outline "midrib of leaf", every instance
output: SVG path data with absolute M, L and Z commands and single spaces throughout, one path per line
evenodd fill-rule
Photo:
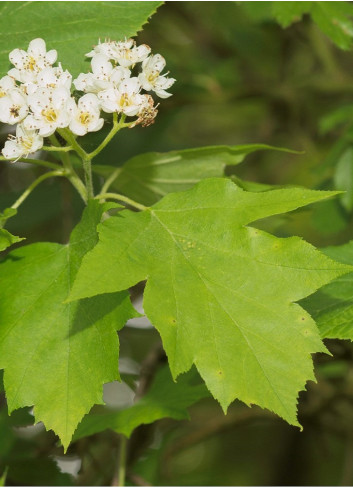
M 245 255 L 241 255 L 237 253 L 235 253 L 233 249 L 229 250 L 222 248 L 215 247 L 204 241 L 194 237 L 192 239 L 206 248 L 228 254 L 232 256 L 240 258 L 243 260 L 247 260 L 250 262 L 254 261 L 260 264 L 276 268 L 287 268 L 295 270 L 301 270 L 314 271 L 310 268 L 300 267 L 294 267 L 287 265 L 268 262 L 258 259 L 258 255 L 259 256 L 266 254 L 266 252 L 259 254 L 255 257 L 254 255 L 250 257 Z M 190 236 L 184 235 L 177 233 L 171 233 L 175 236 L 181 237 L 183 238 L 190 239 Z M 315 270 L 320 270 L 324 271 L 331 269 L 323 268 L 315 268 Z M 246 228 L 251 229 L 247 225 Z M 216 285 L 222 285 L 221 283 Z M 286 239 L 285 237 L 281 239 Z
M 174 157 L 158 160 L 153 162 L 148 165 L 147 166 L 150 167 L 163 165 L 172 163 L 173 162 L 181 160 L 183 158 L 179 155 Z M 134 168 L 146 168 L 146 166 L 144 163 L 139 164 L 141 165 L 134 165 Z

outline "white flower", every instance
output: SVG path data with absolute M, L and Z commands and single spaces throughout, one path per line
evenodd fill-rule
M 65 88 L 69 93 L 71 89 L 72 79 L 72 75 L 66 70 L 64 71 L 61 66 L 61 64 L 57 67 L 48 67 L 39 72 L 35 83 L 31 82 L 21 84 L 20 88 L 26 96 L 28 95 L 32 95 L 40 88 L 48 88 L 52 89 L 57 88 Z
M 43 137 L 40 136 L 37 131 L 31 130 L 26 130 L 21 123 L 16 127 L 16 136 L 9 136 L 9 140 L 5 144 L 4 148 L 2 149 L 2 153 L 5 158 L 10 159 L 18 159 L 24 156 L 27 157 L 31 153 L 35 152 L 42 148 L 43 144 Z
M 89 57 L 93 57 L 98 54 L 101 54 L 114 61 L 124 67 L 128 67 L 142 61 L 150 54 L 151 50 L 150 46 L 144 45 L 136 46 L 135 40 L 131 39 L 119 42 L 113 41 L 106 42 L 104 43 L 100 43 L 90 52 L 85 55 Z
M 41 88 L 36 91 L 33 95 L 28 96 L 28 101 L 32 114 L 28 115 L 24 122 L 24 126 L 27 130 L 34 129 L 39 130 L 39 134 L 44 137 L 52 135 L 57 128 L 63 128 L 68 126 L 71 120 L 71 109 L 75 104 L 74 100 L 70 97 L 70 92 L 61 87 L 55 89 Z
M 92 94 L 86 94 L 79 99 L 77 105 L 71 107 L 70 111 L 72 118 L 69 127 L 72 132 L 77 135 L 82 136 L 90 132 L 94 132 L 100 130 L 104 124 L 104 119 L 100 117 L 100 104 L 96 95 Z
M 172 78 L 167 78 L 166 75 L 160 75 L 166 64 L 165 60 L 160 54 L 156 54 L 145 59 L 142 64 L 142 71 L 139 75 L 139 80 L 143 89 L 147 91 L 153 91 L 161 98 L 166 98 L 172 95 L 165 90 L 170 88 L 176 80 Z
M 118 51 L 114 60 L 122 66 L 124 67 L 128 67 L 142 61 L 147 58 L 151 51 L 150 47 L 146 45 L 142 45 L 129 48 L 121 47 Z
M 110 76 L 113 70 L 113 66 L 112 65 L 107 58 L 107 57 L 101 54 L 97 54 L 92 58 L 91 63 L 93 73 L 89 73 L 85 74 L 81 73 L 78 78 L 74 80 L 74 84 L 77 90 L 80 90 L 86 92 L 90 92 L 97 93 L 110 87 Z
M 128 116 L 134 116 L 138 114 L 141 109 L 147 102 L 146 95 L 142 95 L 139 93 L 141 86 L 137 77 L 133 77 L 121 82 L 118 88 L 111 88 L 98 94 L 98 96 L 101 101 L 101 106 L 104 111 L 110 113 L 116 112 L 121 113 L 121 112 Z
M 14 49 L 9 55 L 10 62 L 16 67 L 8 72 L 10 76 L 23 83 L 35 82 L 38 73 L 46 67 L 53 65 L 57 58 L 57 54 L 56 50 L 46 51 L 46 44 L 43 39 L 37 38 L 30 42 L 27 52 L 20 49 Z
M 7 75 L 0 79 L 0 98 L 4 97 L 12 90 L 17 89 L 17 87 L 16 83 L 14 79 Z
M 38 74 L 37 79 L 37 86 L 45 88 L 57 88 L 62 87 L 69 91 L 71 90 L 72 76 L 68 70 L 63 70 L 60 62 L 58 67 L 49 67 L 45 68 Z
M 122 80 L 130 77 L 131 73 L 127 68 L 119 67 L 114 68 L 105 55 L 101 54 L 97 54 L 91 59 L 92 73 L 85 74 L 81 73 L 75 81 L 73 82 L 77 90 L 78 90 L 90 93 L 98 93 L 103 90 L 117 86 Z
M 11 124 L 15 124 L 23 120 L 27 115 L 29 111 L 29 108 L 27 104 L 26 98 L 22 92 L 16 88 L 11 90 L 4 96 L 0 98 L 0 121 L 4 123 Z
M 118 42 L 116 41 L 107 41 L 103 43 L 99 41 L 98 45 L 93 48 L 94 49 L 85 55 L 88 57 L 93 57 L 98 54 L 101 54 L 105 56 L 109 59 L 115 59 L 116 56 L 119 49 L 130 49 L 135 43 L 133 39 L 129 39 L 127 40 Z

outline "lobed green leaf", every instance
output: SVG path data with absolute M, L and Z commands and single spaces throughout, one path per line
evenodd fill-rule
M 2 316 L 0 328 L 0 368 L 4 369 L 4 384 L 10 413 L 19 407 L 34 405 L 35 421 L 43 421 L 47 429 L 55 430 L 63 444 L 66 448 L 78 423 L 95 403 L 102 403 L 102 384 L 119 378 L 118 365 L 119 344 L 116 331 L 122 327 L 128 319 L 136 315 L 126 291 L 103 295 L 92 300 L 84 300 L 71 304 L 63 304 L 85 253 L 97 243 L 96 225 L 100 222 L 102 214 L 110 206 L 100 204 L 92 200 L 85 211 L 81 222 L 72 233 L 69 245 L 50 243 L 39 243 L 22 247 L 10 253 L 1 265 L 0 307 Z
M 272 410 L 292 424 L 298 424 L 296 417 L 296 403 L 298 392 L 304 388 L 307 380 L 314 380 L 311 353 L 325 350 L 314 321 L 296 302 L 338 276 L 350 271 L 351 267 L 333 261 L 299 238 L 280 239 L 246 225 L 258 219 L 292 210 L 332 196 L 336 192 L 319 192 L 298 188 L 274 190 L 263 192 L 246 192 L 227 179 L 205 179 L 188 191 L 168 195 L 151 208 L 139 213 L 124 211 L 109 219 L 99 226 L 99 243 L 83 260 L 70 295 L 71 300 L 122 290 L 147 279 L 144 297 L 144 310 L 161 335 L 174 379 L 195 364 L 210 391 L 225 409 L 236 397 L 248 404 L 255 404 Z

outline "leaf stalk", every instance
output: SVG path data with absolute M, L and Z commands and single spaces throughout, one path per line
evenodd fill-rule
M 109 193 L 101 193 L 96 196 L 95 199 L 112 199 L 120 201 L 126 203 L 135 208 L 139 210 L 144 211 L 148 209 L 149 208 L 121 194 L 115 193 L 111 193 L 107 192 Z

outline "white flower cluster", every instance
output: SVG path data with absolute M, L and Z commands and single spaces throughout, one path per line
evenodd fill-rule
M 92 73 L 82 73 L 73 82 L 75 89 L 86 93 L 76 101 L 71 93 L 72 83 L 72 75 L 59 64 L 53 67 L 57 59 L 57 50 L 47 51 L 45 41 L 39 38 L 30 42 L 27 51 L 16 49 L 10 53 L 9 58 L 14 67 L 0 81 L 0 122 L 17 125 L 16 136 L 10 136 L 1 153 L 8 159 L 17 159 L 39 150 L 43 145 L 43 138 L 50 136 L 58 129 L 68 127 L 74 135 L 81 136 L 101 129 L 105 120 L 100 117 L 101 112 L 123 114 L 130 117 L 137 116 L 133 124 L 149 125 L 153 122 L 157 112 L 152 96 L 141 91 L 153 92 L 162 99 L 172 95 L 166 91 L 171 87 L 175 80 L 161 73 L 165 66 L 165 59 L 160 54 L 150 55 L 151 49 L 145 45 L 137 46 L 133 39 L 118 42 L 114 41 L 100 43 L 86 56 L 91 57 Z M 142 71 L 133 77 L 132 71 L 137 63 L 142 63 Z

